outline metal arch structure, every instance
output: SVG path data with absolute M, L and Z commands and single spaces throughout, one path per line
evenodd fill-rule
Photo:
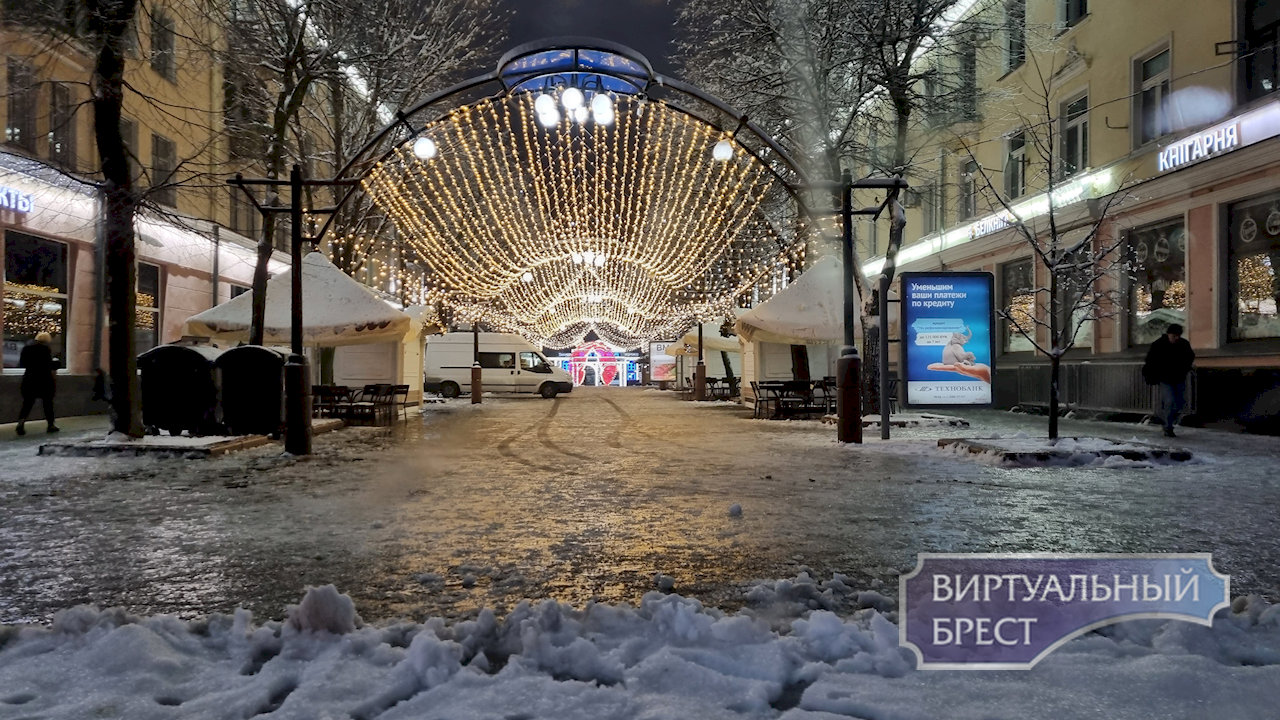
M 541 52 L 565 52 L 596 51 L 617 54 L 639 64 L 648 76 L 638 83 L 634 75 L 623 75 L 643 99 L 668 89 L 701 102 L 723 113 L 726 119 L 737 126 L 730 134 L 735 137 L 745 128 L 775 156 L 796 179 L 790 180 L 756 150 L 740 144 L 753 160 L 768 170 L 797 202 L 803 213 L 814 219 L 813 214 L 801 196 L 800 189 L 814 186 L 801 167 L 785 148 L 746 115 L 722 99 L 680 80 L 657 74 L 644 56 L 625 46 L 597 38 L 581 37 L 559 37 L 527 43 L 516 47 L 503 55 L 494 71 L 472 77 L 428 96 L 410 108 L 396 111 L 394 120 L 387 124 L 353 155 L 328 184 L 342 184 L 348 187 L 333 208 L 326 208 L 326 219 L 311 239 L 315 244 L 324 238 L 336 215 L 357 191 L 359 182 L 401 147 L 415 138 L 425 123 L 415 127 L 411 120 L 448 100 L 491 85 L 498 85 L 491 97 L 522 90 L 521 86 L 534 78 L 559 76 L 565 73 L 549 71 L 521 74 L 519 83 L 508 85 L 503 79 L 503 69 L 515 62 Z M 680 104 L 668 103 L 669 107 L 709 127 L 724 131 L 724 125 Z M 406 134 L 378 152 L 398 131 Z M 591 70 L 593 75 L 608 75 L 606 69 Z

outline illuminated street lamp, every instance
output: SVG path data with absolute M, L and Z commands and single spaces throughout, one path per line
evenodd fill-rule
M 425 137 L 418 137 L 413 144 L 412 151 L 415 157 L 421 160 L 429 160 L 437 156 L 438 149 L 437 145 L 431 138 Z

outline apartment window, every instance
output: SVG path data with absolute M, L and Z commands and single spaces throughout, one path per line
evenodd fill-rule
M 974 160 L 970 160 L 963 164 L 960 180 L 959 215 L 960 220 L 973 217 L 977 214 L 978 198 L 978 184 L 979 180 L 978 173 L 978 163 Z
M 1064 28 L 1069 28 L 1074 26 L 1086 17 L 1088 13 L 1088 0 L 1059 0 L 1059 5 L 1060 19 Z
M 1243 12 L 1243 36 L 1246 52 L 1242 59 L 1241 75 L 1244 86 L 1243 96 L 1246 101 L 1260 98 L 1280 88 L 1280 55 L 1277 51 L 1277 45 L 1280 41 L 1280 4 L 1272 0 L 1245 0 Z
M 53 339 L 52 346 L 55 358 L 65 358 L 65 339 L 68 304 L 68 249 L 66 244 L 14 231 L 6 231 L 5 236 L 5 267 L 2 311 L 3 317 L 3 367 L 17 368 L 22 347 L 40 332 L 49 332 Z
M 1280 314 L 1277 309 L 1280 298 L 1280 193 L 1234 204 L 1228 207 L 1229 229 L 1229 339 L 1234 340 L 1280 337 Z
M 1146 346 L 1164 334 L 1170 324 L 1176 323 L 1185 325 L 1187 321 L 1187 291 L 1185 266 L 1187 237 L 1184 222 L 1178 219 L 1136 229 L 1130 233 L 1128 246 L 1131 283 L 1129 310 L 1129 343 L 1134 346 Z
M 938 231 L 940 224 L 940 209 L 938 201 L 938 189 L 936 184 L 929 184 L 920 190 L 920 201 L 922 220 L 922 233 L 926 235 Z
M 75 105 L 72 88 L 65 84 L 54 82 L 51 86 L 50 99 L 49 135 L 49 158 L 53 162 L 73 171 L 76 167 L 76 140 Z
M 977 117 L 977 51 L 978 43 L 976 39 L 971 36 L 962 42 L 962 47 L 960 51 L 959 68 L 958 109 L 962 120 L 971 120 Z
M 234 284 L 229 284 L 229 297 L 234 298 L 250 291 L 250 287 Z
M 1138 61 L 1138 76 L 1139 86 L 1136 90 L 1135 99 L 1136 105 L 1134 114 L 1138 125 L 1138 137 L 1139 145 L 1144 145 L 1169 133 L 1172 129 L 1169 110 L 1170 76 L 1170 52 L 1167 48 Z
M 258 211 L 240 188 L 230 188 L 231 197 L 230 208 L 230 223 L 231 229 L 248 238 L 256 238 L 258 231 Z
M 138 144 L 137 125 L 132 121 L 122 117 L 120 121 L 120 129 L 128 160 L 131 178 L 136 180 L 138 176 L 138 171 L 137 148 Z
M 1000 320 L 1003 352 L 1018 352 L 1035 350 L 1033 344 L 1018 328 L 1022 329 L 1034 336 L 1035 293 L 1032 260 L 1025 259 L 1000 265 L 1002 316 Z
M 176 167 L 176 148 L 173 142 L 162 136 L 152 134 L 152 151 L 151 178 L 152 196 L 156 202 L 172 207 L 176 207 L 176 189 L 173 184 Z
M 1004 174 L 1006 196 L 1011 199 L 1021 197 L 1026 191 L 1026 169 L 1027 161 L 1025 131 L 1020 131 L 1010 136 L 1006 142 L 1006 158 Z
M 31 66 L 19 60 L 9 59 L 7 65 L 8 96 L 5 135 L 5 142 L 31 152 L 35 151 L 36 104 L 38 97 L 38 89 Z
M 937 68 L 930 68 L 924 75 L 922 79 L 922 102 L 926 123 L 929 127 L 933 127 L 941 123 L 944 115 L 944 111 L 939 95 Z
M 1012 0 L 1005 5 L 1005 64 L 1006 70 L 1012 70 L 1025 62 L 1026 56 L 1026 0 Z
M 160 304 L 161 272 L 159 266 L 147 263 L 138 263 L 137 273 L 135 338 L 136 352 L 140 353 L 157 346 L 160 342 L 161 313 Z
M 175 24 L 171 17 L 162 11 L 153 9 L 151 14 L 150 35 L 150 64 L 153 70 L 170 81 L 176 81 L 176 37 Z
M 1089 166 L 1088 123 L 1088 96 L 1082 96 L 1063 105 L 1062 120 L 1061 177 L 1067 178 Z

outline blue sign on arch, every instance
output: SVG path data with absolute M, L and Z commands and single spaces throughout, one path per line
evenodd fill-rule
M 932 273 L 903 273 L 901 280 L 901 326 L 902 330 L 901 383 L 903 405 L 917 407 L 992 404 L 992 378 L 994 370 L 994 278 L 990 272 L 936 272 Z

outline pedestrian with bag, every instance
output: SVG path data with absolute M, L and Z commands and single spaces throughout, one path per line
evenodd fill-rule
M 1174 427 L 1186 404 L 1186 391 L 1187 377 L 1193 365 L 1195 354 L 1188 341 L 1182 338 L 1183 326 L 1174 322 L 1167 329 L 1166 333 L 1152 343 L 1146 356 L 1142 371 L 1143 378 L 1149 385 L 1159 385 L 1161 402 L 1164 408 L 1163 431 L 1166 437 L 1175 437 Z
M 47 432 L 52 433 L 61 431 L 55 424 L 53 400 L 56 389 L 56 376 L 57 364 L 53 356 L 51 347 L 52 337 L 48 332 L 41 332 L 21 350 L 19 365 L 25 371 L 19 388 L 23 399 L 16 431 L 18 435 L 25 435 L 25 422 L 38 398 L 42 400 L 44 413 L 47 424 Z

